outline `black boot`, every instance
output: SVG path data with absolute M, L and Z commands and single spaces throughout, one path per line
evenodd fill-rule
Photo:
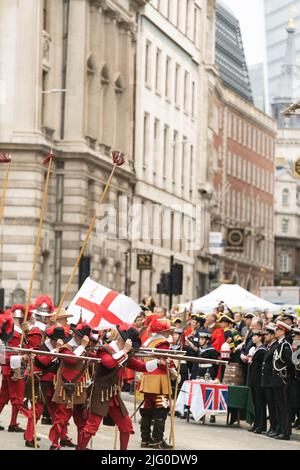
M 158 408 L 156 409 L 155 409 L 153 429 L 152 435 L 153 443 L 152 443 L 148 446 L 152 448 L 165 449 L 171 449 L 174 447 L 172 446 L 167 444 L 164 439 L 165 422 L 167 417 L 168 411 L 168 409 L 162 408 Z
M 153 411 L 153 409 L 148 409 L 142 408 L 140 409 L 141 419 L 141 447 L 150 447 L 148 446 L 152 443 L 151 432 L 151 426 Z

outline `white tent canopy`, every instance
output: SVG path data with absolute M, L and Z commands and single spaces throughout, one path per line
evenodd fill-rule
M 192 301 L 193 307 L 193 312 L 197 312 L 210 313 L 222 301 L 231 309 L 241 309 L 241 311 L 262 311 L 266 310 L 271 311 L 276 311 L 281 307 L 277 305 L 267 301 L 253 294 L 236 284 L 221 284 L 220 286 L 208 294 L 196 300 Z M 190 302 L 185 304 L 181 304 L 181 307 L 188 309 L 190 308 Z

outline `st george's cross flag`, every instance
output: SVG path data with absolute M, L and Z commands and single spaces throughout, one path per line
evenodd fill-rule
M 70 320 L 71 323 L 77 323 L 81 317 L 85 321 L 94 329 L 108 329 L 112 328 L 116 325 L 127 324 L 132 324 L 141 310 L 140 306 L 136 302 L 130 298 L 113 290 L 99 284 L 88 277 L 83 284 L 68 308 L 68 312 L 74 316 Z

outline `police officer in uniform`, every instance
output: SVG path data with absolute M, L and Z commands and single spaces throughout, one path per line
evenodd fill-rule
M 274 391 L 273 386 L 272 380 L 273 372 L 273 355 L 278 343 L 275 335 L 276 325 L 273 323 L 269 323 L 265 329 L 265 341 L 266 351 L 264 355 L 262 364 L 261 373 L 261 386 L 264 390 L 268 411 L 270 423 L 270 427 L 268 431 L 262 433 L 270 437 L 275 437 L 277 433 L 277 423 L 275 405 Z
M 198 333 L 198 339 L 199 337 L 198 346 L 199 346 L 198 353 L 198 357 L 207 359 L 211 359 L 218 360 L 218 353 L 215 348 L 212 347 L 210 342 L 211 334 L 207 330 L 203 330 Z M 212 379 L 215 379 L 217 374 L 218 366 L 214 364 L 204 364 L 206 363 L 201 364 L 193 363 L 191 378 L 192 380 L 198 377 L 203 378 L 208 372 Z
M 249 361 L 248 384 L 251 389 L 255 410 L 255 414 L 253 426 L 248 430 L 261 435 L 262 431 L 266 431 L 266 402 L 264 390 L 261 386 L 262 362 L 263 364 L 266 348 L 263 342 L 265 332 L 261 330 L 253 330 L 252 339 L 254 345 L 249 352 L 250 362 Z

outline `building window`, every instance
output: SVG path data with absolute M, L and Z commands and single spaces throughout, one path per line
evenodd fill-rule
M 190 147 L 190 176 L 189 180 L 190 186 L 190 193 L 194 192 L 193 191 L 193 185 L 194 165 L 194 147 L 192 144 Z
M 253 164 L 252 169 L 252 185 L 255 186 L 256 180 L 256 166 L 257 165 Z
M 243 161 L 243 166 L 242 179 L 243 181 L 247 181 L 247 162 L 245 158 Z
M 198 40 L 197 41 L 198 30 L 198 8 L 196 5 L 194 8 L 194 16 L 193 33 L 193 41 L 197 46 Z
M 284 190 L 283 188 L 282 195 L 282 205 L 284 206 L 288 206 L 289 204 L 289 191 L 286 187 Z
M 169 135 L 169 128 L 166 124 L 164 127 L 163 147 L 163 176 L 165 179 L 166 175 L 166 170 L 168 157 L 168 153 Z
M 170 67 L 171 61 L 170 57 L 167 56 L 166 61 L 165 82 L 165 96 L 168 100 L 170 97 Z
M 179 105 L 179 91 L 180 87 L 179 80 L 180 68 L 179 64 L 176 64 L 175 75 L 175 97 L 174 95 L 175 103 L 178 107 Z
M 144 113 L 144 117 L 143 136 L 143 166 L 145 169 L 146 165 L 148 148 L 148 143 L 149 125 L 149 115 L 148 113 Z
M 231 173 L 231 154 L 229 151 L 227 161 L 227 172 L 229 176 Z
M 151 43 L 150 41 L 146 41 L 145 60 L 145 83 L 146 85 L 151 86 Z
M 174 184 L 175 182 L 176 172 L 176 168 L 178 156 L 178 133 L 175 129 L 173 136 L 173 157 L 172 176 L 172 180 Z
M 154 146 L 153 165 L 153 170 L 155 174 L 158 170 L 159 158 L 159 121 L 160 120 L 156 119 L 154 121 Z
M 238 179 L 241 179 L 241 173 L 242 161 L 241 157 L 238 156 L 237 158 L 238 160 L 238 168 L 237 175 Z
M 45 93 L 42 93 L 41 113 L 41 122 L 42 126 L 45 126 L 47 124 L 46 119 L 47 99 L 47 98 L 49 95 Z M 49 86 L 48 85 L 49 79 L 49 75 L 48 71 L 44 70 L 42 72 L 42 91 L 44 91 L 48 90 Z
M 280 273 L 284 273 L 286 274 L 290 272 L 291 268 L 290 257 L 288 253 L 286 252 L 281 252 L 279 256 L 279 269 Z
M 189 109 L 188 110 L 189 98 L 189 92 L 188 94 L 189 86 L 189 75 L 187 71 L 185 71 L 184 76 L 184 111 L 188 113 Z
M 237 139 L 237 120 L 235 116 L 233 115 L 232 121 L 233 127 L 233 140 L 236 141 Z
M 192 85 L 192 94 L 191 111 L 192 117 L 195 117 L 196 103 L 196 94 L 195 83 L 193 80 Z
M 182 162 L 181 175 L 181 179 L 182 189 L 184 186 L 185 168 L 186 167 L 187 159 L 187 137 L 185 136 L 183 136 L 182 149 Z
M 231 138 L 231 132 L 232 120 L 232 116 L 230 112 L 228 114 L 228 128 L 227 130 L 228 138 Z
M 289 219 L 285 218 L 286 219 L 282 219 L 282 233 L 286 234 L 287 232 L 288 234 L 289 228 Z
M 49 21 L 49 12 L 50 0 L 43 0 L 43 27 L 44 31 L 50 32 Z
M 180 25 L 181 4 L 181 0 L 177 0 L 176 11 L 176 25 L 178 29 Z
M 232 156 L 232 176 L 236 177 L 237 174 L 236 169 L 237 160 L 236 162 L 236 156 L 234 153 Z
M 242 130 L 243 130 L 242 128 L 243 124 L 241 120 L 239 118 L 238 120 L 238 141 L 241 145 L 242 141 Z
M 248 127 L 248 148 L 250 148 L 251 150 L 252 146 L 252 129 L 250 125 Z
M 247 142 L 247 125 L 248 124 L 244 123 L 243 132 L 243 145 L 246 146 Z
M 157 49 L 156 54 L 156 61 L 155 80 L 155 88 L 156 92 L 160 94 L 161 92 L 161 50 L 159 49 Z

